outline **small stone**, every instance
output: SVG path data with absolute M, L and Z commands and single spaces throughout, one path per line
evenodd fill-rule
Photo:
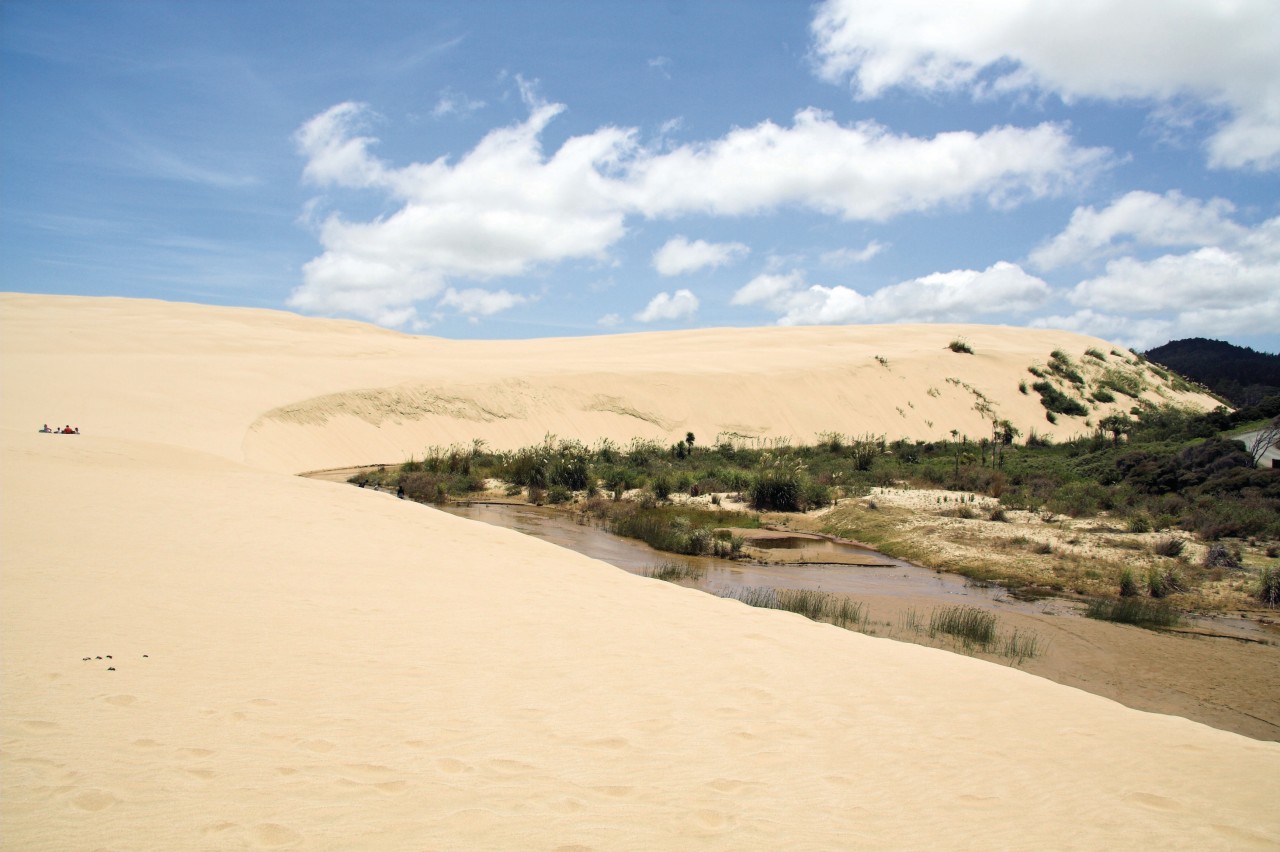
M 115 667 L 108 667 L 107 671 L 114 671 L 116 670 Z

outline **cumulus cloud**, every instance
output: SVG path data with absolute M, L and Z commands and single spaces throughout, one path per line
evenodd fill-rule
M 922 138 L 894 134 L 871 122 L 845 126 L 818 110 L 801 110 L 789 128 L 767 121 L 706 142 L 646 149 L 634 129 L 606 127 L 567 140 L 554 152 L 543 151 L 540 134 L 565 106 L 540 100 L 529 83 L 519 80 L 529 114 L 526 120 L 493 130 L 455 162 L 446 157 L 396 167 L 375 156 L 377 141 L 368 131 L 379 118 L 360 103 L 341 103 L 307 121 L 295 134 L 306 182 L 324 189 L 362 190 L 381 194 L 395 209 L 370 221 L 350 221 L 335 211 L 316 225 L 324 253 L 304 267 L 304 281 L 290 296 L 290 305 L 313 312 L 353 314 L 379 322 L 413 321 L 415 302 L 433 298 L 466 280 L 473 289 L 489 280 L 526 274 L 538 267 L 576 259 L 607 261 L 609 248 L 625 235 L 627 217 L 672 218 L 690 214 L 734 216 L 768 213 L 788 205 L 854 220 L 884 220 L 903 213 L 970 204 L 976 198 L 1002 208 L 1085 181 L 1110 158 L 1106 150 L 1078 148 L 1063 127 L 1049 123 L 1029 128 L 999 127 L 980 134 L 965 131 Z M 683 260 L 727 250 L 730 260 L 746 251 L 737 244 L 688 243 Z M 670 269 L 680 267 L 679 246 L 670 249 Z
M 657 294 L 649 303 L 644 310 L 636 314 L 634 318 L 641 322 L 652 322 L 662 320 L 676 320 L 692 317 L 696 312 L 699 306 L 699 300 L 689 289 L 680 289 L 671 294 L 664 292 Z
M 713 268 L 727 265 L 749 254 L 749 248 L 741 243 L 711 243 L 701 240 L 690 241 L 683 236 L 677 236 L 667 241 L 653 256 L 653 267 L 664 277 L 686 274 L 709 267 Z
M 1100 211 L 1090 207 L 1076 208 L 1065 231 L 1032 252 L 1030 262 L 1039 269 L 1051 269 L 1070 264 L 1088 261 L 1098 256 L 1137 246 L 1165 247 L 1213 244 L 1240 240 L 1247 230 L 1228 218 L 1235 206 L 1223 199 L 1213 199 L 1207 202 L 1185 198 L 1175 190 L 1162 195 L 1137 190 L 1127 194 Z
M 1162 108 L 1188 98 L 1228 117 L 1208 141 L 1208 160 L 1214 167 L 1280 169 L 1280 19 L 1271 0 L 1240 0 L 1228 3 L 1197 0 L 1097 0 L 1085 3 L 1040 2 L 940 3 L 935 0 L 824 0 L 811 22 L 814 56 L 820 76 L 834 82 L 849 82 L 857 97 L 875 98 L 894 86 L 930 91 L 968 91 L 980 97 L 1029 91 L 1052 92 L 1065 99 L 1147 100 Z
M 1254 333 L 1273 333 L 1280 325 L 1280 218 L 1274 218 L 1249 229 L 1226 219 L 1209 222 L 1216 226 L 1207 232 L 1221 237 L 1218 244 L 1200 246 L 1182 253 L 1169 253 L 1147 259 L 1131 256 L 1109 259 L 1102 274 L 1077 283 L 1067 294 L 1068 301 L 1078 307 L 1076 314 L 1045 318 L 1044 323 L 1102 334 L 1115 327 L 1119 339 L 1145 345 L 1165 341 L 1156 339 L 1165 333 L 1177 336 L 1229 336 Z
M 790 128 L 767 121 L 753 127 L 735 129 L 719 140 L 681 146 L 658 156 L 638 158 L 632 165 L 630 187 L 637 210 L 653 218 L 687 214 L 748 215 L 792 205 L 851 220 L 883 221 L 903 213 L 965 204 L 978 197 L 997 207 L 1008 207 L 1029 199 L 1053 194 L 1078 181 L 1084 182 L 1109 160 L 1109 151 L 1075 147 L 1063 126 L 1047 123 L 1030 128 L 997 127 L 980 134 L 960 130 L 923 138 L 895 134 L 873 121 L 844 126 L 819 109 L 798 111 Z
M 964 322 L 994 314 L 1023 313 L 1033 310 L 1050 296 L 1050 288 L 1046 282 L 1028 274 L 1015 264 L 1000 261 L 985 270 L 958 270 L 937 273 L 887 286 L 867 296 L 845 286 L 805 285 L 803 274 L 794 271 L 786 275 L 766 274 L 758 276 L 734 294 L 730 303 L 737 305 L 760 305 L 779 315 L 778 322 L 783 325 L 816 324 L 919 322 Z

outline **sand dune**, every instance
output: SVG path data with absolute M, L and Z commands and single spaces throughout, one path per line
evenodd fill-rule
M 1166 848 L 1274 847 L 1280 840 L 1273 800 L 1280 748 L 1176 718 L 1143 713 L 1005 667 L 844 631 L 629 575 L 549 545 L 376 494 L 285 474 L 375 460 L 398 461 L 428 445 L 478 439 L 514 447 L 551 433 L 588 440 L 736 433 L 808 439 L 821 430 L 921 435 L 949 428 L 981 434 L 972 387 L 1017 423 L 1045 422 L 1037 399 L 1018 393 L 1019 376 L 1054 350 L 1110 345 L 1066 333 L 955 327 L 730 330 L 528 342 L 451 342 L 275 313 L 120 300 L 0 296 L 0 443 L 2 458 L 3 837 L 7 848 L 622 848 L 1093 847 L 1123 843 Z M 36 434 L 47 419 L 81 426 L 80 437 Z M 956 355 L 943 348 L 954 335 L 967 337 L 976 355 Z

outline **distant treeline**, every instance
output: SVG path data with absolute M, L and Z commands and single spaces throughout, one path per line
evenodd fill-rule
M 1145 353 L 1145 357 L 1205 386 L 1234 405 L 1244 406 L 1257 404 L 1267 397 L 1280 394 L 1280 354 L 1269 354 L 1221 341 L 1202 338 L 1190 338 L 1170 342 Z

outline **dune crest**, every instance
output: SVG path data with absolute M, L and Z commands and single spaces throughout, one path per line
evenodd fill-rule
M 980 434 L 973 387 L 1005 416 L 1045 419 L 1038 400 L 1016 389 L 1027 359 L 1107 344 L 1070 334 L 1012 329 L 948 328 L 718 330 L 575 340 L 450 342 L 283 314 L 147 302 L 4 295 L 0 300 L 0 470 L 3 480 L 0 652 L 3 656 L 4 841 L 15 848 L 603 848 L 1095 847 L 1124 841 L 1165 848 L 1268 848 L 1280 842 L 1273 792 L 1280 748 L 1177 718 L 1144 713 L 1001 666 L 836 629 L 637 577 L 518 534 L 482 526 L 384 495 L 286 475 L 355 462 L 396 461 L 428 445 L 480 438 L 495 446 L 521 446 L 550 432 L 589 441 L 750 430 L 802 440 L 823 429 L 890 434 L 946 411 L 952 427 Z M 79 437 L 35 433 L 47 417 L 81 426 Z M 961 333 L 976 350 L 970 357 L 943 348 Z

